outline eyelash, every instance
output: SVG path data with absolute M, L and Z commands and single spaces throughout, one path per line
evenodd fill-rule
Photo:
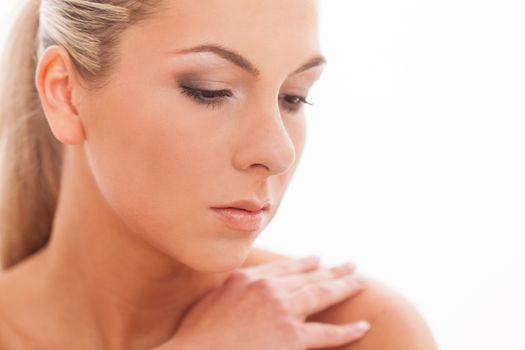
M 188 96 L 197 102 L 197 103 L 206 105 L 206 107 L 211 107 L 212 109 L 219 106 L 224 102 L 227 97 L 232 97 L 232 94 L 230 90 L 205 90 L 193 88 L 186 86 L 180 85 L 181 93 Z M 285 95 L 285 99 L 290 98 L 298 99 L 298 103 L 292 103 L 291 106 L 285 106 L 285 108 L 288 112 L 293 113 L 298 112 L 303 104 L 314 105 L 307 101 L 305 97 L 299 96 L 289 95 Z

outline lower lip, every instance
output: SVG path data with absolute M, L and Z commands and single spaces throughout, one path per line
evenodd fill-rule
M 256 231 L 260 229 L 264 218 L 264 209 L 256 212 L 251 212 L 240 209 L 232 208 L 211 208 L 226 224 L 229 228 L 236 230 L 251 232 Z

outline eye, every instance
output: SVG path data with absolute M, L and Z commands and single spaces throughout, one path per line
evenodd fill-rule
M 307 102 L 306 97 L 290 95 L 282 95 L 282 98 L 285 102 L 284 108 L 289 112 L 293 113 L 298 112 L 301 108 L 303 104 L 305 104 L 314 105 L 308 101 Z
M 219 106 L 228 98 L 233 96 L 233 93 L 229 90 L 204 90 L 184 85 L 180 85 L 181 93 L 192 98 L 196 102 L 212 108 Z M 295 113 L 299 111 L 303 104 L 314 105 L 307 101 L 306 97 L 291 95 L 282 95 L 278 98 L 283 101 L 285 110 L 291 113 Z
M 190 97 L 198 103 L 206 105 L 208 107 L 214 108 L 214 107 L 218 106 L 224 102 L 226 98 L 233 96 L 232 92 L 229 90 L 205 90 L 194 88 L 188 86 L 180 85 L 181 93 Z

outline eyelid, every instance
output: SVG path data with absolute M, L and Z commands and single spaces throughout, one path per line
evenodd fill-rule
M 180 84 L 179 86 L 182 88 L 194 90 L 201 92 L 205 92 L 222 93 L 227 92 L 231 94 L 233 90 L 229 89 L 214 89 L 198 87 L 187 84 Z
M 232 91 L 228 89 L 218 89 L 216 90 L 199 88 L 188 86 L 192 84 L 179 84 L 180 89 L 182 94 L 186 95 L 193 99 L 198 103 L 213 108 L 218 107 L 224 103 L 227 99 L 231 99 L 234 95 Z M 302 96 L 308 94 L 292 94 L 282 93 L 278 95 L 279 101 L 285 101 L 285 108 L 288 112 L 293 113 L 299 112 L 304 105 L 314 105 L 307 100 L 306 100 L 308 96 Z M 287 102 L 287 98 L 293 98 L 299 101 L 295 103 Z M 207 94 L 212 96 L 203 96 Z
M 232 82 L 232 78 L 225 77 L 223 78 L 218 77 L 218 76 L 214 78 L 201 75 L 194 74 L 192 75 L 185 75 L 175 78 L 176 82 L 180 85 L 188 86 L 196 89 L 207 90 L 212 90 L 231 89 L 234 82 Z
M 233 92 L 227 89 L 213 90 L 203 89 L 182 85 L 179 85 L 182 93 L 189 96 L 202 101 L 207 101 L 213 103 L 221 101 L 225 99 L 233 97 Z M 203 96 L 207 94 L 211 94 L 214 96 Z
M 196 87 L 189 84 L 180 84 L 180 88 L 189 90 L 193 90 L 200 93 L 213 93 L 217 95 L 221 95 L 223 97 L 233 97 L 233 91 L 229 89 L 213 89 Z M 278 98 L 294 97 L 298 98 L 302 100 L 306 103 L 311 104 L 305 100 L 309 97 L 307 93 L 297 93 L 291 92 L 289 93 L 280 93 Z

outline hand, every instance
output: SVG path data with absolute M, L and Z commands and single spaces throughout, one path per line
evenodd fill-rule
M 172 339 L 158 348 L 164 350 L 220 350 L 224 349 L 237 350 L 300 350 L 342 346 L 361 338 L 367 330 L 359 330 L 356 324 L 340 325 L 312 322 L 304 322 L 308 315 L 315 314 L 356 294 L 365 288 L 364 284 L 358 281 L 353 273 L 355 266 L 324 268 L 319 268 L 319 262 L 311 259 L 288 259 L 236 270 L 229 276 L 221 287 L 214 289 L 189 310 Z

